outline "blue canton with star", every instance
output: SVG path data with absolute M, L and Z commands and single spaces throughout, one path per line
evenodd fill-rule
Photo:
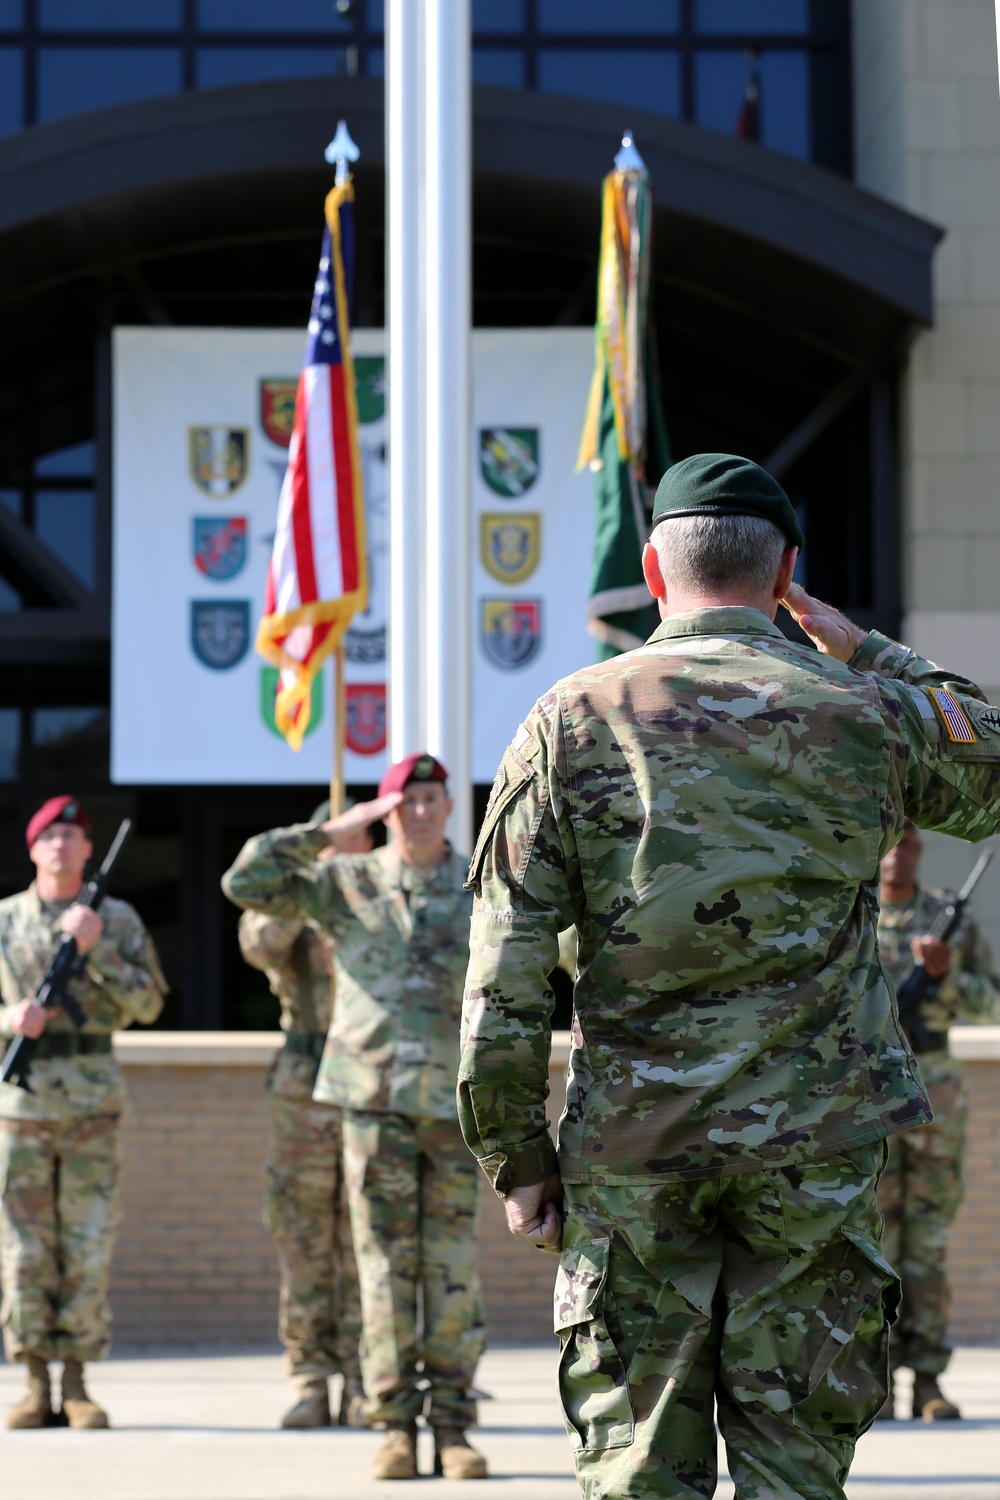
M 331 233 L 327 227 L 324 231 L 321 255 L 315 285 L 308 326 L 307 364 L 339 364 L 342 359 L 340 339 L 338 329 L 333 281 L 331 271 Z

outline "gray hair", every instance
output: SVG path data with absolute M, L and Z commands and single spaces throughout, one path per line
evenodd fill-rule
M 653 530 L 651 541 L 656 551 L 664 578 L 685 592 L 696 592 L 702 589 L 739 586 L 761 597 L 769 594 L 774 584 L 784 550 L 789 545 L 783 533 L 768 519 L 751 515 L 706 515 L 665 518 Z

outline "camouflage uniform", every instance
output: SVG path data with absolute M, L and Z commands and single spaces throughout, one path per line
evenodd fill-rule
M 273 1152 L 266 1169 L 265 1222 L 278 1247 L 281 1279 L 279 1329 L 292 1377 L 321 1379 L 338 1372 L 348 1381 L 361 1381 L 359 1346 L 361 1319 L 357 1274 L 351 1242 L 344 1184 L 340 1111 L 312 1102 L 312 1091 L 332 1008 L 331 956 L 328 943 L 312 925 L 276 920 L 260 913 L 243 912 L 238 930 L 243 958 L 264 971 L 281 1003 L 281 1024 L 287 1039 L 268 1077 L 273 1133 Z
M 136 912 L 124 902 L 105 897 L 99 912 L 105 927 L 72 991 L 87 1019 L 80 1033 L 60 1008 L 51 1013 L 31 1071 L 31 1094 L 11 1084 L 0 1085 L 0 1276 L 3 1288 L 2 1324 L 8 1360 L 75 1358 L 87 1363 L 107 1355 L 110 1317 L 107 1298 L 111 1251 L 120 1220 L 120 1119 L 126 1102 L 121 1069 L 111 1050 L 111 1033 L 136 1021 L 151 1023 L 160 1013 L 167 987 L 152 943 Z M 72 902 L 41 902 L 35 886 L 0 903 L 0 1038 L 13 1036 L 11 1008 L 35 994 L 61 936 L 57 924 Z
M 458 1101 L 466 1140 L 501 1194 L 561 1172 L 567 1213 L 556 1295 L 562 1403 L 587 1497 L 707 1496 L 715 1490 L 714 1395 L 739 1497 L 841 1497 L 856 1438 L 872 1421 L 887 1392 L 886 1325 L 897 1303 L 898 1279 L 881 1254 L 875 1185 L 887 1135 L 926 1122 L 931 1114 L 879 963 L 875 932 L 879 859 L 911 818 L 974 839 L 994 833 L 1000 813 L 1000 738 L 967 683 L 953 684 L 975 727 L 975 744 L 952 744 L 929 691 L 945 679 L 911 652 L 873 633 L 847 665 L 790 642 L 756 609 L 701 609 L 663 621 L 645 647 L 566 678 L 537 703 L 505 753 L 471 867 L 476 888 Z M 568 1092 L 556 1158 L 545 1120 L 552 995 L 545 980 L 556 961 L 559 930 L 576 925 L 579 948 Z
M 251 839 L 224 880 L 224 888 L 236 903 L 287 920 L 310 920 L 335 939 L 336 1013 L 320 1066 L 313 1098 L 343 1108 L 345 1159 L 353 1238 L 360 1279 L 364 1329 L 363 1365 L 372 1418 L 377 1424 L 408 1424 L 425 1408 L 431 1425 L 466 1427 L 476 1418 L 471 1386 L 484 1341 L 476 1256 L 477 1173 L 457 1128 L 455 1096 L 462 985 L 468 958 L 469 897 L 463 890 L 464 864 L 453 852 L 435 869 L 422 871 L 403 863 L 392 847 L 315 864 L 327 841 L 320 829 L 300 826 Z M 422 1336 L 418 1329 L 418 1299 L 422 1306 Z
M 963 1164 L 968 1108 L 961 1066 L 945 1047 L 919 1054 L 918 1065 L 934 1111 L 933 1122 L 893 1138 L 878 1194 L 885 1221 L 883 1250 L 899 1271 L 902 1283 L 901 1316 L 890 1343 L 892 1365 L 935 1377 L 945 1370 L 951 1351 L 946 1339 L 949 1300 L 946 1267 L 947 1236 L 963 1197 Z M 990 948 L 973 921 L 966 915 L 951 940 L 951 967 L 935 998 L 922 1003 L 921 1018 L 932 1032 L 944 1033 L 958 1019 L 988 1022 L 998 1019 L 1000 992 Z M 884 903 L 878 921 L 879 947 L 884 967 L 897 986 L 913 965 L 911 939 L 927 935 L 949 897 L 918 887 L 914 900 L 904 903 Z

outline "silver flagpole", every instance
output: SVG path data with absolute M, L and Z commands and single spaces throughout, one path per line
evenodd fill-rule
M 428 749 L 447 766 L 455 805 L 450 834 L 457 850 L 470 852 L 472 828 L 470 592 L 470 478 L 471 167 L 470 0 L 424 0 L 426 185 L 426 447 L 424 456 L 426 509 L 426 638 Z
M 386 241 L 389 504 L 389 697 L 390 755 L 392 762 L 427 747 L 426 688 L 421 637 L 424 537 L 422 392 L 425 360 L 423 275 L 426 260 L 421 205 L 425 166 L 423 147 L 423 102 L 424 89 L 422 0 L 386 0 Z

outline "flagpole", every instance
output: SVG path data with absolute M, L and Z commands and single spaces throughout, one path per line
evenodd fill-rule
M 333 693 L 334 723 L 332 767 L 330 785 L 330 816 L 335 817 L 344 811 L 346 797 L 344 775 L 344 757 L 346 734 L 346 694 L 345 667 L 346 649 L 343 640 L 334 651 Z

